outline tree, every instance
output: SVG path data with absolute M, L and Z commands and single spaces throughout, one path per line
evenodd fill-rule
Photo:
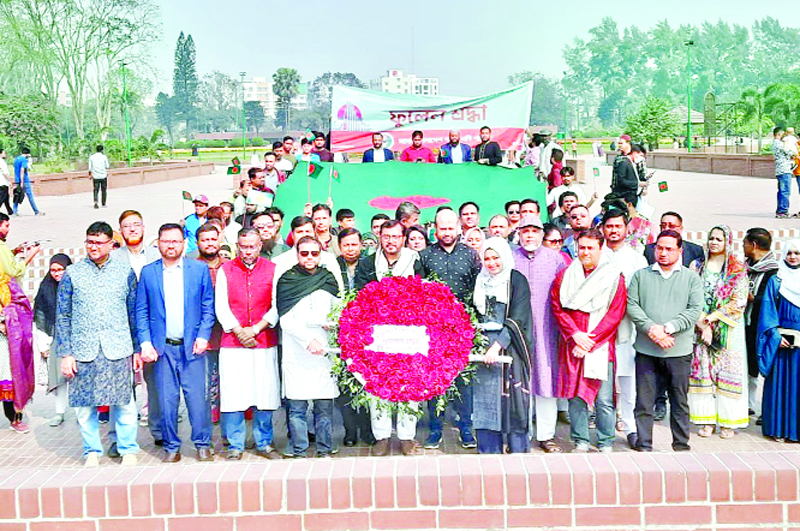
M 265 118 L 264 108 L 262 106 L 259 101 L 244 101 L 244 108 L 246 123 L 254 128 L 257 136 L 259 135 L 261 126 L 264 124 Z
M 332 90 L 335 85 L 347 86 L 359 88 L 366 88 L 366 85 L 362 82 L 353 73 L 328 72 L 316 78 L 310 85 L 308 92 L 308 101 L 309 107 L 329 120 L 331 115 L 331 110 Z
M 766 99 L 764 93 L 759 91 L 758 87 L 750 87 L 742 92 L 739 103 L 742 111 L 745 124 L 756 130 L 758 134 L 758 151 L 761 152 L 764 129 L 770 127 L 770 122 L 766 110 Z
M 797 124 L 800 120 L 800 86 L 789 83 L 777 83 L 767 87 L 764 92 L 764 111 L 775 124 Z
M 42 95 L 37 96 L 25 95 L 7 95 L 0 92 L 0 135 L 11 139 L 19 145 L 37 146 L 41 154 L 41 147 L 55 143 L 57 129 L 56 124 L 56 115 L 54 105 Z M 7 149 L 14 148 L 18 146 L 3 146 Z
M 176 44 L 174 58 L 173 83 L 173 97 L 175 101 L 175 107 L 186 127 L 187 135 L 190 129 L 190 121 L 195 118 L 196 105 L 198 101 L 198 87 L 199 83 L 196 68 L 196 54 L 194 41 L 191 35 L 185 36 L 181 31 Z
M 627 131 L 635 141 L 646 142 L 653 148 L 657 148 L 660 139 L 673 136 L 676 132 L 679 125 L 677 117 L 669 111 L 673 108 L 668 100 L 648 96 L 637 112 L 627 119 Z
M 289 124 L 288 121 L 289 110 L 292 98 L 298 93 L 298 85 L 301 79 L 297 71 L 291 68 L 279 68 L 273 75 L 273 92 L 278 97 L 276 117 L 275 122 L 277 126 L 286 130 Z
M 533 81 L 530 119 L 528 124 L 536 125 L 556 124 L 562 130 L 567 130 L 564 121 L 564 99 L 561 84 L 557 81 L 537 72 L 524 71 L 508 75 L 508 83 L 513 86 Z
M 157 95 L 155 108 L 158 120 L 158 122 L 166 128 L 170 139 L 170 144 L 174 144 L 173 129 L 179 118 L 179 113 L 174 99 L 162 91 Z
M 216 70 L 204 75 L 199 87 L 198 93 L 200 106 L 203 108 L 219 111 L 226 111 L 235 105 L 237 84 L 229 75 Z

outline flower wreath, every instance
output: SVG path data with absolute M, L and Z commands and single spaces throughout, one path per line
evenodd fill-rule
M 437 413 L 443 412 L 448 402 L 459 395 L 456 385 L 458 378 L 465 384 L 470 381 L 475 368 L 469 363 L 469 355 L 473 352 L 483 354 L 488 342 L 477 326 L 477 318 L 474 312 L 458 300 L 447 285 L 437 280 L 424 280 L 419 277 L 387 277 L 378 282 L 372 282 L 359 292 L 349 291 L 331 313 L 330 319 L 334 324 L 330 337 L 331 345 L 340 347 L 341 352 L 334 360 L 333 372 L 345 394 L 351 397 L 351 406 L 367 407 L 376 400 L 380 409 L 423 415 L 422 408 L 411 408 L 408 403 L 435 400 Z M 424 326 L 429 337 L 428 353 L 407 354 L 388 352 L 375 352 L 366 348 L 372 345 L 375 325 Z

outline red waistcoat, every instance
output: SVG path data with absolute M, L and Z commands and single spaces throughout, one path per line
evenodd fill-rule
M 253 269 L 248 269 L 239 258 L 225 263 L 221 267 L 225 274 L 228 288 L 228 300 L 232 312 L 241 326 L 246 327 L 258 323 L 272 306 L 272 290 L 275 264 L 269 260 L 259 257 Z M 258 348 L 264 348 L 276 346 L 278 342 L 278 336 L 275 328 L 267 328 L 257 336 Z M 221 348 L 243 348 L 232 332 L 224 332 L 221 341 Z

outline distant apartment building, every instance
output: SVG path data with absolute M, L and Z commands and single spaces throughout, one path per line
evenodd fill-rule
M 432 77 L 418 77 L 413 74 L 406 74 L 401 70 L 387 70 L 387 75 L 370 81 L 370 89 L 389 93 L 402 94 L 427 95 L 439 95 L 439 82 L 438 78 Z
M 267 117 L 271 119 L 275 119 L 278 99 L 273 90 L 274 83 L 271 77 L 254 77 L 250 80 L 245 80 L 243 84 L 245 101 L 257 101 L 261 103 Z M 298 94 L 292 98 L 291 107 L 298 110 L 304 110 L 308 107 L 307 99 L 308 83 L 300 83 L 298 86 Z

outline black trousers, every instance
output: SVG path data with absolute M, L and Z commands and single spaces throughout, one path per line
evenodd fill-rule
M 676 451 L 689 450 L 689 427 L 688 382 L 691 370 L 691 354 L 685 356 L 665 358 L 654 357 L 637 352 L 635 361 L 636 371 L 636 404 L 634 412 L 636 420 L 639 449 L 652 450 L 653 417 L 657 386 L 657 376 L 661 376 L 665 382 L 670 403 L 670 425 L 673 437 L 672 448 Z
M 347 441 L 357 442 L 359 438 L 364 442 L 371 442 L 375 439 L 372 435 L 369 411 L 364 408 L 357 410 L 349 405 L 351 398 L 345 391 L 337 398 L 337 405 L 339 406 L 343 421 L 345 431 L 344 440 Z
M 10 197 L 9 186 L 0 186 L 0 207 L 5 206 L 10 217 L 14 213 L 10 204 Z
M 3 401 L 3 406 L 4 414 L 11 424 L 16 420 L 22 420 L 22 414 L 15 411 L 14 404 L 12 401 Z
M 94 203 L 98 205 L 98 196 L 100 191 L 102 191 L 102 205 L 105 206 L 107 199 L 107 177 L 102 179 L 93 179 L 93 191 Z

